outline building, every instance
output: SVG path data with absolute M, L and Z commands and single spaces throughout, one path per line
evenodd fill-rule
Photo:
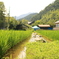
M 37 26 L 33 26 L 32 28 L 35 30 L 41 29 Z
M 51 30 L 52 29 L 50 25 L 39 25 L 37 26 L 41 29 L 43 29 L 48 30 L 46 29 Z
M 28 22 L 29 25 L 33 24 L 35 21 L 31 21 L 33 22 Z
M 28 22 L 29 26 L 32 22 Z
M 55 22 L 56 26 L 56 27 L 52 29 L 57 30 L 59 30 L 59 21 L 57 21 Z
M 59 21 L 55 22 L 56 26 L 57 27 L 59 27 Z

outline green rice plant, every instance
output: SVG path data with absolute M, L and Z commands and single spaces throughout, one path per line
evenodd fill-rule
M 48 39 L 52 40 L 52 41 L 48 43 L 49 42 L 45 43 L 36 42 L 32 43 L 28 43 L 27 45 L 26 58 L 27 59 L 59 59 L 59 31 L 53 30 L 37 30 L 36 32 L 41 35 L 48 38 Z
M 55 30 L 40 30 L 35 32 L 39 33 L 44 36 L 48 38 L 53 41 L 55 40 L 59 40 L 59 31 Z
M 55 42 L 45 43 L 40 43 L 36 42 L 32 43 L 28 43 L 27 45 L 26 58 L 27 59 L 59 59 L 59 41 L 53 41 Z
M 1 59 L 8 49 L 12 48 L 12 47 L 18 43 L 19 43 L 26 39 L 31 35 L 32 31 L 33 30 L 22 31 L 18 31 L 20 30 L 16 31 L 18 30 L 0 30 L 0 59 Z

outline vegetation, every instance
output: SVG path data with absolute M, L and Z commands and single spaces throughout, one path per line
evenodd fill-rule
M 38 13 L 32 13 L 27 16 L 21 19 L 18 20 L 20 20 L 25 19 L 29 21 L 30 21 L 32 17 L 36 15 Z
M 0 2 L 0 29 L 6 28 L 5 27 L 5 7 L 3 2 Z
M 50 4 L 46 7 L 45 8 L 45 9 L 40 12 L 38 12 L 40 13 L 36 15 L 31 19 L 32 21 L 39 20 L 43 17 L 41 16 L 49 12 L 50 11 L 59 9 L 59 0 L 54 0 L 56 1 Z
M 45 43 L 38 43 L 40 42 L 28 43 L 27 45 L 27 49 L 26 54 L 27 52 L 26 59 L 59 59 L 59 41 L 55 41 L 57 42 Z
M 33 25 L 44 24 L 48 24 L 52 26 L 55 26 L 55 23 L 58 19 L 59 21 L 59 9 L 51 11 L 47 12 L 49 13 L 44 14 L 40 20 L 34 21 L 36 22 L 31 25 L 35 24 Z
M 42 21 L 38 20 L 36 21 L 31 25 L 34 26 L 40 24 L 41 22 Z
M 59 31 L 53 30 L 54 31 L 50 30 L 46 30 L 48 31 L 44 30 L 43 31 L 41 30 L 39 31 L 37 31 L 37 32 L 46 37 L 53 41 L 59 40 L 59 33 L 58 35 Z
M 5 29 L 9 30 L 7 29 L 11 30 L 9 29 L 16 30 L 14 29 L 19 30 L 21 29 L 21 27 L 19 27 L 20 29 L 17 29 L 17 26 L 20 25 L 22 26 L 22 30 L 24 29 L 23 25 L 24 23 L 24 25 L 26 29 L 29 28 L 25 26 L 25 24 L 29 23 L 27 22 L 29 21 L 24 19 L 20 21 L 19 21 L 14 18 L 15 17 L 10 17 L 10 14 L 9 13 L 5 14 L 6 13 L 5 6 L 3 2 L 0 2 L 0 29 Z
M 59 52 L 58 54 L 59 50 L 59 33 L 58 35 L 59 31 L 54 30 L 56 31 L 49 30 L 45 31 L 47 30 L 39 30 L 41 31 L 37 31 L 35 32 L 39 33 L 44 36 L 53 41 L 51 42 L 47 43 L 49 42 L 45 43 L 37 42 L 32 43 L 28 43 L 27 45 L 27 49 L 26 53 L 27 53 L 26 59 L 59 59 Z
M 11 48 L 18 43 L 22 42 L 24 40 L 30 36 L 32 32 L 32 30 L 24 31 L 20 31 L 8 30 L 9 31 L 5 30 L 0 30 L 0 59 L 1 59 L 6 52 L 7 50 Z
M 6 17 L 5 23 L 6 21 L 5 28 L 6 29 L 15 29 L 18 24 L 19 24 L 17 20 L 13 17 Z
M 48 5 L 45 9 L 40 12 L 38 13 L 40 14 L 38 14 L 33 17 L 32 17 L 31 21 L 35 21 L 40 20 L 39 24 L 50 24 L 51 26 L 55 26 L 55 21 L 59 20 L 59 0 L 54 0 L 56 1 Z M 34 24 L 36 25 L 35 22 Z M 37 22 L 37 24 L 38 24 L 38 23 Z
M 59 9 L 51 11 L 50 11 L 41 17 L 43 18 L 40 19 L 40 23 L 43 24 L 48 24 L 52 26 L 55 26 L 55 23 L 58 19 L 59 21 L 59 12 L 58 14 L 59 10 Z

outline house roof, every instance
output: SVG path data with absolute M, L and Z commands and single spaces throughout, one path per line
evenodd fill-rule
M 40 28 L 38 26 L 34 26 L 31 28 Z
M 40 27 L 50 27 L 50 25 L 37 25 Z
M 31 22 L 28 22 L 29 25 Z
M 59 21 L 54 22 L 57 24 L 59 24 Z

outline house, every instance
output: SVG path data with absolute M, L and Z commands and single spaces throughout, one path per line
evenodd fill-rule
M 28 22 L 29 25 L 33 24 L 35 21 L 31 21 L 33 22 Z
M 35 30 L 41 29 L 37 26 L 33 26 L 32 28 Z
M 59 30 L 59 21 L 57 21 L 55 22 L 56 26 L 56 27 L 52 29 L 57 30 Z
M 28 22 L 29 26 L 31 23 L 32 22 Z
M 45 29 L 51 30 L 52 29 L 50 25 L 39 25 L 37 26 L 41 28 L 39 29 L 44 29 L 47 30 Z
M 59 21 L 55 22 L 56 26 L 57 27 L 59 27 Z

